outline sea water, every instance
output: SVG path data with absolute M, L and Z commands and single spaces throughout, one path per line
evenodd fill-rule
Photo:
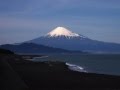
M 60 61 L 64 62 L 68 65 L 71 66 L 70 68 L 72 69 L 73 66 L 73 71 L 75 68 L 78 72 L 79 70 L 77 69 L 80 69 L 86 72 L 89 72 L 103 74 L 116 75 L 120 75 L 120 55 L 118 54 L 102 54 L 104 55 L 100 54 L 48 54 L 48 57 L 44 58 L 37 58 L 33 60 L 36 61 Z

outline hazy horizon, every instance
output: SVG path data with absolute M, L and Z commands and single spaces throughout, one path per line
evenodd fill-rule
M 92 39 L 101 41 L 108 42 L 120 43 L 120 1 L 118 0 L 0 0 L 0 44 L 17 43 L 33 39 L 45 34 L 57 27 L 60 26 L 67 28 L 72 31 L 76 33 L 81 34 Z

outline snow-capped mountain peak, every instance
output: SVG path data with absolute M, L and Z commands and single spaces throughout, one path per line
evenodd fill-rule
M 74 33 L 71 31 L 63 27 L 58 27 L 56 28 L 47 34 L 47 36 L 54 37 L 60 36 L 71 37 L 79 37 L 79 34 L 75 33 Z

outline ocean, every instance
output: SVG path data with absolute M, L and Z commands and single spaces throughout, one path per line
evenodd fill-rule
M 84 71 L 94 73 L 102 74 L 115 75 L 120 75 L 120 55 L 118 54 L 102 54 L 104 55 L 100 54 L 48 54 L 48 57 L 38 58 L 36 58 L 33 60 L 37 62 L 42 61 L 58 61 L 67 62 L 65 63 L 70 65 L 68 66 L 73 66 L 73 70 L 75 69 L 78 71 L 77 69 L 79 68 Z

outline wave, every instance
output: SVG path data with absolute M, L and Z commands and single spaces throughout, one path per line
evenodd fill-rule
M 81 72 L 87 72 L 83 67 L 73 64 L 67 63 L 66 64 L 70 70 Z

